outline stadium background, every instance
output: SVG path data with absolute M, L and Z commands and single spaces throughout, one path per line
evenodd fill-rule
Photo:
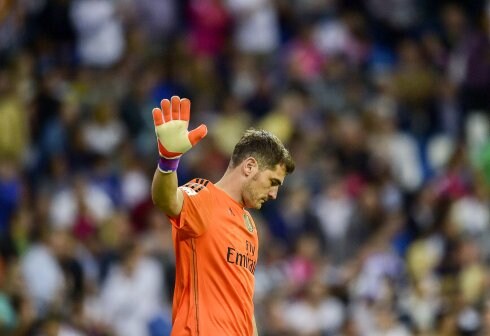
M 0 0 L 0 335 L 168 335 L 170 319 L 173 263 L 169 224 L 151 205 L 149 189 L 157 158 L 151 111 L 163 99 L 175 94 L 192 99 L 192 124 L 206 123 L 211 134 L 184 157 L 178 172 L 181 182 L 197 176 L 215 181 L 224 172 L 235 141 L 249 125 L 273 130 L 289 147 L 297 164 L 296 172 L 287 179 L 278 199 L 253 214 L 260 228 L 260 256 L 256 274 L 256 316 L 261 336 L 369 335 L 490 335 L 489 257 L 490 248 L 490 1 L 343 0 Z

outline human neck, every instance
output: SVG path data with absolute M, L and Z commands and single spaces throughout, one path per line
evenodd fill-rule
M 241 177 L 238 173 L 236 169 L 231 169 L 229 168 L 218 182 L 215 183 L 215 185 L 229 195 L 234 200 L 242 205 L 244 204 L 242 197 Z

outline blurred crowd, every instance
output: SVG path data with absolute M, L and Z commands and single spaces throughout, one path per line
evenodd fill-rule
M 260 255 L 256 273 L 256 318 L 261 336 L 425 336 L 490 335 L 490 1 L 333 0 L 0 0 L 0 335 L 123 336 L 169 336 L 174 272 L 170 225 L 164 215 L 153 207 L 149 191 L 158 156 L 151 114 L 162 98 L 178 95 L 192 99 L 192 127 L 204 122 L 210 131 L 206 139 L 184 156 L 179 169 L 180 184 L 196 176 L 216 181 L 226 169 L 233 146 L 247 127 L 266 128 L 278 135 L 289 147 L 298 167 L 281 189 L 278 199 L 253 214 L 259 227 Z

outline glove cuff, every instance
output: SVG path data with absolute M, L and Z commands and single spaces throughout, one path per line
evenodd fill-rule
M 161 157 L 160 158 L 158 162 L 158 169 L 163 173 L 171 173 L 176 171 L 177 170 L 180 159 L 180 157 L 172 159 Z

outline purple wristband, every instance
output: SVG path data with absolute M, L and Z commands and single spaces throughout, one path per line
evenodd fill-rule
M 169 173 L 173 172 L 177 170 L 180 159 L 180 157 L 172 159 L 165 158 L 161 156 L 158 162 L 158 168 L 161 172 L 165 173 Z

